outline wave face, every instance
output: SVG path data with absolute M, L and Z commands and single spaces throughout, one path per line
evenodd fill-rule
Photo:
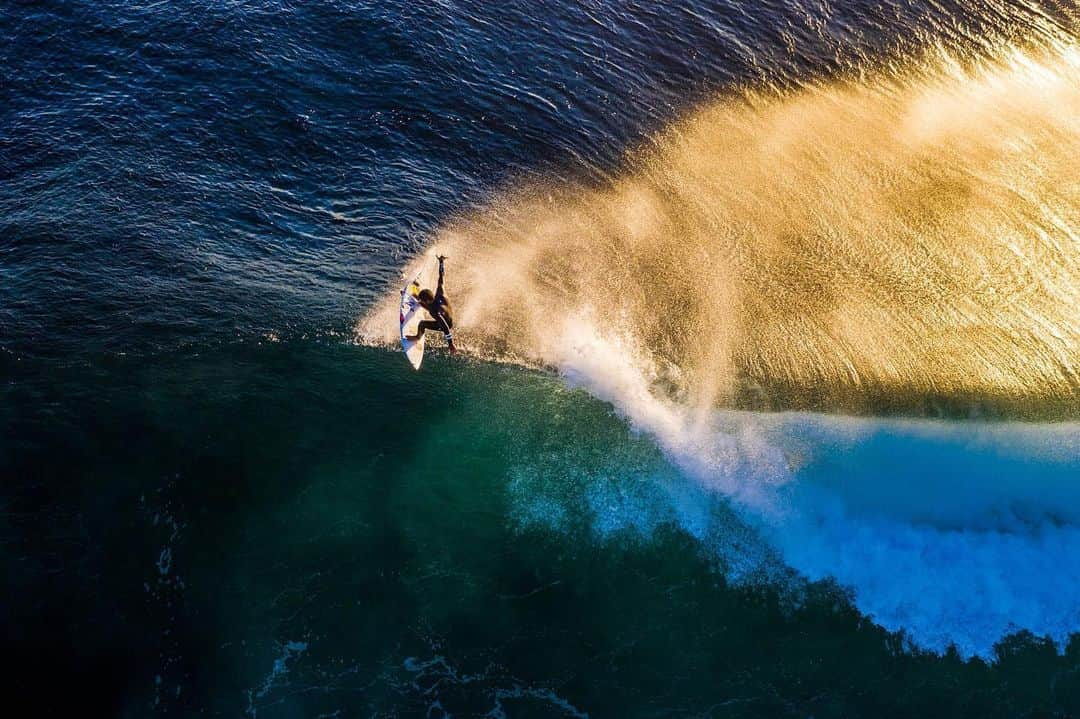
M 480 355 L 559 367 L 573 363 L 582 337 L 599 339 L 615 355 L 629 358 L 670 396 L 693 407 L 827 408 L 866 412 L 924 408 L 937 401 L 968 408 L 978 403 L 1018 415 L 1076 415 L 1080 402 L 1080 183 L 1080 49 L 1063 41 L 1051 48 L 1009 49 L 992 61 L 965 63 L 942 53 L 917 68 L 872 80 L 819 83 L 789 94 L 750 92 L 716 101 L 671 126 L 626 159 L 625 171 L 599 186 L 531 184 L 443 227 L 431 246 L 451 256 L 450 283 L 464 343 Z M 396 301 L 390 297 L 360 325 L 363 336 L 386 339 Z
M 406 273 L 429 268 L 435 251 L 451 256 L 448 283 L 461 343 L 479 357 L 555 368 L 571 383 L 612 404 L 634 428 L 650 433 L 690 484 L 678 491 L 669 517 L 711 546 L 737 581 L 774 581 L 792 569 L 799 579 L 834 579 L 851 590 L 858 607 L 887 629 L 904 631 L 917 646 L 989 657 L 1001 636 L 1022 628 L 1063 641 L 1080 626 L 1080 591 L 1070 579 L 1080 572 L 1080 429 L 1075 425 L 965 424 L 738 412 L 734 408 L 824 408 L 860 413 L 1002 413 L 1016 417 L 1076 417 L 1080 408 L 1080 183 L 1080 49 L 1050 32 L 1039 44 L 1007 47 L 979 60 L 936 51 L 914 66 L 868 78 L 819 82 L 788 92 L 749 91 L 720 98 L 672 125 L 626 158 L 624 169 L 600 185 L 531 183 L 447 224 Z M 359 322 L 357 333 L 366 342 L 393 341 L 395 291 Z M 720 497 L 736 515 L 724 528 L 685 508 L 687 491 L 696 507 Z M 597 522 L 617 527 L 654 514 L 650 498 Z M 555 500 L 540 496 L 539 516 Z

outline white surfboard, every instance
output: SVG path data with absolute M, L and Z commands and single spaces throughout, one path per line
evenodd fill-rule
M 422 362 L 425 344 L 425 337 L 421 336 L 419 340 L 415 341 L 406 340 L 406 336 L 416 334 L 421 317 L 424 311 L 417 298 L 421 288 L 418 275 L 405 285 L 401 292 L 401 300 L 399 320 L 402 348 L 407 358 L 415 370 L 419 370 Z

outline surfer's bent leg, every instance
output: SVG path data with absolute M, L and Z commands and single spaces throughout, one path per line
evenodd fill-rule
M 433 320 L 426 320 L 419 322 L 417 332 L 414 336 L 417 339 L 423 336 L 427 329 L 431 329 L 435 330 L 441 328 L 440 323 Z
M 440 330 L 443 334 L 444 338 L 453 350 L 453 341 L 452 332 L 453 322 L 450 316 L 445 313 L 441 313 L 435 317 L 434 326 L 431 328 Z

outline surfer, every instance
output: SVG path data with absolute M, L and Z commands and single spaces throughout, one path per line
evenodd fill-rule
M 417 298 L 422 307 L 430 314 L 433 319 L 419 322 L 417 334 L 405 337 L 410 341 L 417 341 L 429 329 L 442 331 L 451 353 L 456 353 L 456 347 L 453 341 L 452 332 L 453 322 L 450 305 L 445 296 L 443 284 L 445 256 L 441 255 L 437 258 L 439 262 L 439 276 L 437 288 L 434 293 L 429 289 L 423 289 L 417 294 Z

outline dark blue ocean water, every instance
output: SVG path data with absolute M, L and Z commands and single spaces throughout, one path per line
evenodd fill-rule
M 423 373 L 413 374 L 395 352 L 356 344 L 352 330 L 441 224 L 530 179 L 600 185 L 619 171 L 626 152 L 708 98 L 748 87 L 773 96 L 807 84 L 882 70 L 939 46 L 974 58 L 1040 36 L 1047 24 L 1074 33 L 1078 10 L 1071 2 L 447 2 L 12 2 L 0 6 L 0 622 L 12 670 L 4 673 L 8 701 L 42 715 L 73 706 L 90 716 L 1073 716 L 1080 713 L 1076 560 L 1078 454 L 1075 427 L 1005 433 L 868 424 L 855 431 L 800 417 L 767 430 L 833 449 L 806 461 L 807 495 L 839 485 L 867 520 L 848 535 L 754 528 L 606 404 L 548 374 L 430 353 Z M 936 516 L 911 498 L 934 491 L 938 471 L 965 479 Z M 980 476 L 996 488 L 969 513 L 967 501 Z M 740 551 L 766 557 L 747 577 Z M 879 478 L 913 492 L 866 489 Z M 938 593 L 931 584 L 950 575 L 964 580 Z M 846 565 L 835 558 L 861 545 Z

